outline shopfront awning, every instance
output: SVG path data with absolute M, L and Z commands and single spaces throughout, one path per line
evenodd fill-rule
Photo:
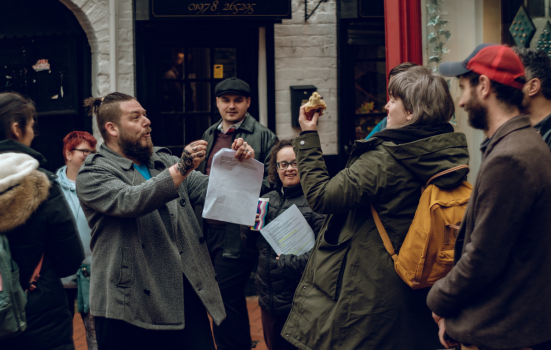
M 58 0 L 17 0 L 15 1 L 4 1 L 0 6 L 0 39 L 4 38 L 41 36 L 48 35 L 77 34 L 82 33 L 82 28 L 73 13 L 63 4 Z

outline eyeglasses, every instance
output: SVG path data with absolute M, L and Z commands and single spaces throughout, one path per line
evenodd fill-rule
M 70 151 L 81 151 L 85 157 L 86 156 L 87 156 L 91 154 L 92 152 L 92 154 L 96 154 L 96 151 L 94 151 L 86 149 L 73 149 Z
M 289 164 L 292 168 L 296 169 L 298 168 L 296 158 L 294 161 L 293 159 L 290 163 L 285 161 L 280 162 L 276 162 L 277 168 L 280 170 L 286 170 L 289 166 Z

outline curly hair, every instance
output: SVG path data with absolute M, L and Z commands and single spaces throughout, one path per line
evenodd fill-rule
M 293 147 L 292 143 L 294 139 L 289 140 L 280 140 L 274 145 L 270 154 L 269 166 L 268 177 L 269 182 L 279 185 L 282 184 L 277 171 L 277 155 L 280 150 L 286 147 Z
M 547 53 L 541 50 L 513 47 L 513 49 L 521 60 L 525 68 L 526 82 L 535 78 L 539 79 L 541 83 L 541 89 L 543 94 L 546 99 L 551 100 L 551 60 Z

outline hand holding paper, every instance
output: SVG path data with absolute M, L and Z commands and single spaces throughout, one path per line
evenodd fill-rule
M 255 153 L 253 148 L 248 145 L 248 143 L 241 138 L 237 138 L 232 144 L 232 149 L 236 151 L 235 158 L 241 161 L 254 158 Z
M 233 147 L 237 147 L 238 151 L 226 149 L 223 149 L 214 155 L 209 180 L 203 212 L 203 217 L 209 219 L 250 226 L 254 226 L 257 208 L 264 172 L 264 165 L 254 159 L 248 159 L 255 152 L 245 142 L 236 144 L 235 141 Z M 234 157 L 241 149 L 241 155 L 245 160 L 240 162 Z
M 309 251 L 314 247 L 315 240 L 315 236 L 313 231 L 296 205 L 293 205 L 262 229 L 260 231 L 266 240 L 270 245 L 277 255 L 286 254 L 300 255 Z

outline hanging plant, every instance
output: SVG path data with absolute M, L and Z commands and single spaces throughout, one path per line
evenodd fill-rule
M 449 30 L 443 29 L 449 21 L 442 19 L 441 14 L 440 5 L 444 3 L 444 0 L 427 0 L 427 6 L 429 17 L 427 25 L 431 31 L 426 39 L 432 48 L 428 61 L 428 65 L 433 71 L 438 72 L 438 66 L 443 60 L 443 55 L 448 53 L 451 51 L 444 46 L 450 40 L 452 36 Z
M 452 37 L 450 31 L 443 28 L 447 25 L 448 21 L 441 18 L 440 4 L 444 4 L 444 0 L 427 0 L 427 6 L 429 17 L 427 25 L 431 31 L 428 35 L 427 40 L 430 46 L 432 46 L 431 54 L 428 60 L 428 67 L 432 69 L 435 72 L 439 73 L 439 66 L 443 59 L 443 55 L 450 53 L 450 50 L 444 46 Z M 453 126 L 457 125 L 456 115 L 454 114 L 450 122 Z M 451 83 L 451 79 L 446 79 L 449 89 Z

